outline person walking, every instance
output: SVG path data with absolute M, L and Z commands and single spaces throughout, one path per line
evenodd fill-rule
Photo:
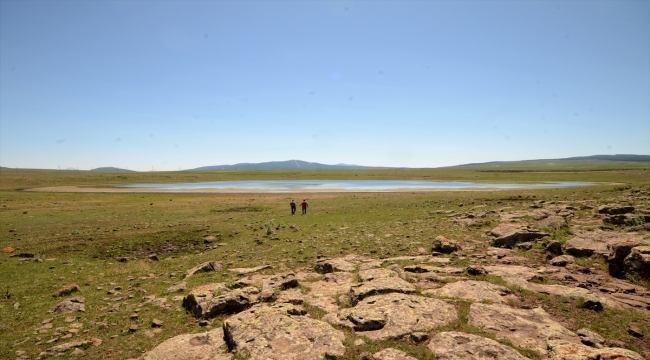
M 292 199 L 290 203 L 291 213 L 293 215 L 295 214 L 296 210 L 296 204 L 293 199 Z
M 307 210 L 308 204 L 304 198 L 301 204 L 302 212 L 303 215 L 306 214 Z

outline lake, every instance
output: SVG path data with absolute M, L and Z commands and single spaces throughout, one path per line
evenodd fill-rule
M 123 188 L 173 191 L 176 190 L 180 191 L 205 190 L 211 192 L 274 192 L 278 193 L 307 192 L 331 192 L 342 191 L 389 192 L 412 191 L 471 190 L 541 188 L 560 188 L 593 185 L 588 182 L 555 182 L 533 183 L 500 183 L 457 181 L 430 181 L 408 180 L 264 180 L 260 181 L 225 181 L 157 184 L 135 184 L 119 186 Z

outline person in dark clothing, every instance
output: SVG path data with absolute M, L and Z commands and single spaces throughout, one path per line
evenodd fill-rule
M 295 213 L 296 209 L 296 205 L 293 199 L 292 199 L 290 203 L 291 213 L 293 216 Z
M 304 198 L 301 204 L 302 210 L 302 214 L 306 214 L 307 210 L 308 204 Z

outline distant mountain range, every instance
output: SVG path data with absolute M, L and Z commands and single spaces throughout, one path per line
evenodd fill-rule
M 207 166 L 186 170 L 189 171 L 220 170 L 347 170 L 364 169 L 381 168 L 379 167 L 373 167 L 345 164 L 330 165 L 312 162 L 308 162 L 300 160 L 288 160 L 286 161 L 277 161 L 257 163 L 241 163 L 230 165 L 221 165 Z
M 502 164 L 511 164 L 523 162 L 531 162 L 554 161 L 584 161 L 588 160 L 611 161 L 636 162 L 650 162 L 650 155 L 619 154 L 613 155 L 597 155 L 574 157 L 555 159 L 539 159 L 533 160 L 511 161 L 496 161 L 480 163 L 473 163 L 457 165 L 461 167 L 468 166 L 482 166 Z
M 131 170 L 113 167 L 100 167 L 90 170 L 93 171 L 112 172 L 134 172 L 134 170 Z

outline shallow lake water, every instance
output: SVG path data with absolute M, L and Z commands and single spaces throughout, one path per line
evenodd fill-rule
M 556 182 L 534 183 L 500 183 L 457 181 L 429 181 L 407 180 L 265 180 L 261 181 L 226 181 L 156 184 L 136 184 L 121 186 L 129 188 L 169 190 L 197 190 L 202 189 L 214 191 L 243 192 L 253 191 L 276 192 L 321 191 L 374 191 L 385 192 L 396 191 L 425 190 L 429 191 L 438 190 L 477 190 L 500 189 L 537 188 L 558 188 L 593 185 L 588 182 Z

